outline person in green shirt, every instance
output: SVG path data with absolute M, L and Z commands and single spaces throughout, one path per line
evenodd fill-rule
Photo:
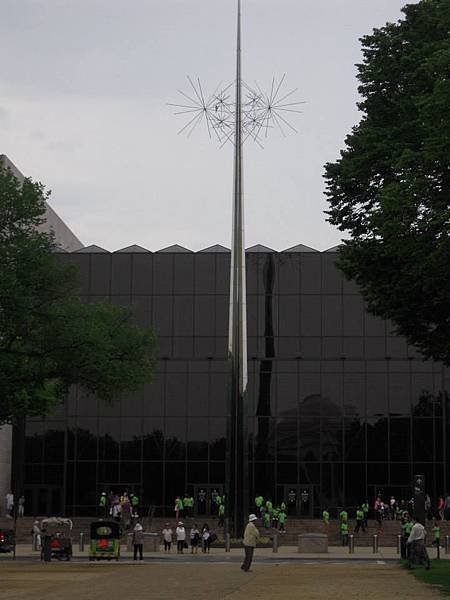
M 432 529 L 432 532 L 434 536 L 434 541 L 432 542 L 432 546 L 439 546 L 440 544 L 441 531 L 437 521 L 434 521 L 434 525 Z
M 285 524 L 287 516 L 285 510 L 281 509 L 278 515 L 279 529 L 280 532 L 286 533 Z
M 107 512 L 107 497 L 106 492 L 102 492 L 102 493 L 99 500 L 99 505 L 100 513 L 102 516 L 106 516 Z
M 341 522 L 348 522 L 348 514 L 346 510 L 344 508 L 340 513 L 339 517 L 340 517 Z
M 270 498 L 266 501 L 266 503 L 265 508 L 266 506 L 266 511 L 271 517 L 273 510 L 273 504 Z
M 218 525 L 219 527 L 223 527 L 224 525 L 225 509 L 225 505 L 222 503 L 221 503 L 218 508 L 218 518 L 219 516 Z
M 263 524 L 265 528 L 270 528 L 271 520 L 271 518 L 269 512 L 265 511 L 263 517 Z
M 286 503 L 283 501 L 282 500 L 280 507 L 280 508 L 282 511 L 286 511 Z
M 365 532 L 366 530 L 364 516 L 364 512 L 361 507 L 357 507 L 356 514 L 356 526 L 354 532 L 357 533 L 362 527 L 362 531 Z
M 323 511 L 322 515 L 323 519 L 323 522 L 326 527 L 328 527 L 330 518 L 330 514 L 326 507 Z
M 257 509 L 257 512 L 260 512 L 260 510 L 264 502 L 264 500 L 262 496 L 261 495 L 257 495 L 255 498 L 255 505 Z
M 186 518 L 187 517 L 191 517 L 190 504 L 190 498 L 188 494 L 186 493 L 184 496 L 184 498 L 182 500 L 185 513 Z
M 348 526 L 348 522 L 346 521 L 342 521 L 340 525 L 341 540 L 342 546 L 347 546 L 348 544 L 348 535 L 349 531 Z
M 368 527 L 368 522 L 369 508 L 369 504 L 366 499 L 366 501 L 361 505 L 364 515 L 364 521 L 365 527 Z
M 278 528 L 278 523 L 279 511 L 280 511 L 279 507 L 273 507 L 272 516 L 272 527 L 276 529 Z

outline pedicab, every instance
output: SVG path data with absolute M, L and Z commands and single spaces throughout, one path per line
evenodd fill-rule
M 0 552 L 10 552 L 14 551 L 15 539 L 14 529 L 5 529 L 1 528 L 0 531 Z
M 90 528 L 90 550 L 89 561 L 100 560 L 110 560 L 114 559 L 118 562 L 120 555 L 121 529 L 119 523 L 112 521 L 99 520 L 91 523 Z
M 73 522 L 69 519 L 58 517 L 52 517 L 42 520 L 40 529 L 42 533 L 42 559 L 47 560 L 52 558 L 69 561 L 72 556 L 72 544 L 71 533 L 73 526 Z

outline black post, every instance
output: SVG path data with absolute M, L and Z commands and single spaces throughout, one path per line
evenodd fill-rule
M 424 476 L 420 474 L 416 474 L 414 477 L 413 487 L 414 489 L 414 515 L 416 520 L 425 526 L 426 521 L 425 504 L 425 481 Z

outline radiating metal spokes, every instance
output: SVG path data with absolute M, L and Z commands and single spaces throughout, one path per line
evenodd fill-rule
M 206 126 L 210 138 L 215 137 L 219 143 L 224 144 L 229 141 L 234 142 L 234 134 L 236 114 L 235 97 L 235 81 L 222 88 L 222 81 L 209 97 L 199 78 L 195 82 L 188 76 L 189 92 L 179 91 L 183 98 L 183 104 L 168 103 L 176 109 L 175 115 L 186 115 L 187 121 L 178 133 L 185 133 L 189 138 L 199 126 Z M 243 142 L 250 138 L 262 147 L 262 139 L 267 137 L 270 130 L 276 128 L 285 136 L 288 130 L 297 131 L 288 119 L 291 113 L 301 113 L 299 106 L 304 102 L 290 101 L 297 88 L 287 93 L 283 91 L 285 75 L 278 82 L 273 77 L 270 93 L 263 92 L 257 83 L 254 89 L 243 81 L 241 83 L 243 91 L 241 108 L 242 114 L 242 120 Z

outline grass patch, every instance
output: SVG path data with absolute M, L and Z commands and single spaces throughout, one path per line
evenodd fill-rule
M 450 596 L 450 560 L 431 560 L 431 568 L 428 572 L 423 566 L 417 567 L 414 570 L 410 571 L 411 575 L 423 582 L 431 585 L 438 586 L 442 592 Z

